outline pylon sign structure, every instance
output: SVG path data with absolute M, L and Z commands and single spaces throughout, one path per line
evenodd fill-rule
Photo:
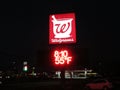
M 76 43 L 76 33 L 75 18 L 75 13 L 65 13 L 63 14 L 53 14 L 49 16 L 49 44 L 54 44 L 54 45 L 56 44 L 62 47 L 63 48 L 65 49 L 56 48 L 58 49 L 54 50 L 53 49 L 53 53 L 52 55 L 54 58 L 54 64 L 57 65 L 69 65 L 72 61 L 72 56 L 68 49 L 66 49 L 61 45 L 66 44 Z
M 50 25 L 49 30 L 49 44 L 63 44 L 76 43 L 76 35 L 75 20 L 75 14 L 73 13 L 68 13 L 64 14 L 56 14 L 50 15 L 49 20 L 49 27 Z

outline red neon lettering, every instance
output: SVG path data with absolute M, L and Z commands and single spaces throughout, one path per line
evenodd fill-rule
M 68 51 L 66 50 L 62 51 L 58 52 L 60 51 L 55 51 L 54 54 L 55 60 L 55 64 L 66 64 L 64 63 L 69 64 L 72 58 L 73 57 L 68 57 Z

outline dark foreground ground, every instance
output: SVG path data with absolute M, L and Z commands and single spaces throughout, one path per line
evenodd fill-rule
M 64 80 L 65 81 L 56 79 L 53 80 L 49 79 L 47 80 L 34 80 L 28 81 L 30 80 L 26 81 L 27 80 L 23 81 L 19 81 L 15 80 L 17 81 L 13 80 L 12 82 L 12 80 L 4 82 L 2 82 L 4 83 L 0 85 L 0 90 L 85 90 L 85 85 L 87 82 L 87 80 L 83 79 L 76 79 L 78 80 L 74 79 Z M 112 90 L 120 90 L 120 85 L 115 84 Z
M 8 83 L 1 85 L 0 90 L 75 90 L 73 89 L 78 90 L 83 90 L 82 87 L 83 89 L 83 84 L 78 80 L 73 80 L 75 81 L 71 80 L 67 80 L 63 81 L 59 80 L 43 80 L 39 81 L 35 81 L 27 82 L 28 81 L 24 82 L 15 82 L 17 83 L 13 82 L 15 83 L 11 82 L 13 83 Z

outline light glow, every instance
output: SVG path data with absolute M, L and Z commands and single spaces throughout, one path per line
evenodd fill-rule
M 28 69 L 27 65 L 26 64 L 23 68 L 24 71 L 27 71 Z

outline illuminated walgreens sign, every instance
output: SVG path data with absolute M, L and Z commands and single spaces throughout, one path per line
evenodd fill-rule
M 55 50 L 54 52 L 55 62 L 56 65 L 60 65 L 61 63 L 61 65 L 66 64 L 70 64 L 70 63 L 72 59 L 72 57 L 68 55 L 68 51 L 67 50 L 63 50 L 59 51 Z
M 49 27 L 50 25 L 49 30 L 49 44 L 54 44 L 69 43 L 76 43 L 76 35 L 75 20 L 75 14 L 73 13 L 68 13 L 66 14 L 60 14 L 50 15 L 49 22 Z

